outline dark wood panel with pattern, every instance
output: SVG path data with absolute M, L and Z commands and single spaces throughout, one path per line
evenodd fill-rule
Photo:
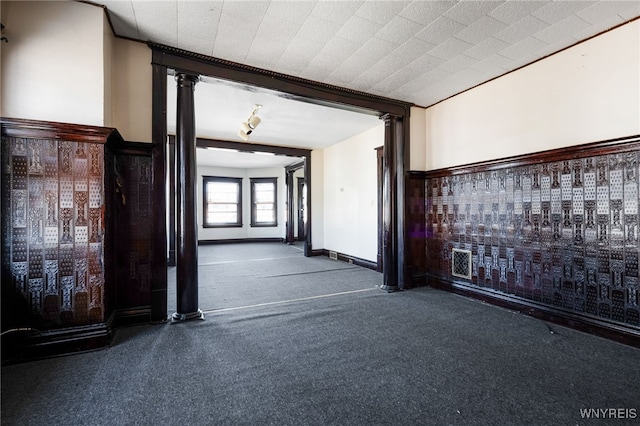
M 406 288 L 411 288 L 425 284 L 427 268 L 427 260 L 424 254 L 426 250 L 426 232 L 425 211 L 425 176 L 424 172 L 408 172 L 405 179 L 406 185 L 406 189 L 405 210 L 406 214 L 405 225 L 406 242 L 407 248 L 405 258 L 405 266 L 407 273 Z
M 485 294 L 507 295 L 512 299 L 519 299 L 542 306 L 560 314 L 565 313 L 610 324 L 640 336 L 640 303 L 638 261 L 639 190 L 640 138 L 634 138 L 587 145 L 517 159 L 512 167 L 507 160 L 427 173 L 425 183 L 426 200 L 425 215 L 427 237 L 426 259 L 429 278 L 479 289 Z M 452 252 L 459 250 L 470 253 L 471 277 L 465 278 L 452 274 Z
M 108 291 L 108 307 L 121 315 L 139 317 L 134 321 L 150 320 L 152 254 L 152 227 L 151 168 L 152 161 L 151 154 L 152 145 L 148 144 L 133 151 L 129 148 L 125 149 L 107 149 L 106 162 L 109 173 L 106 181 L 108 210 L 106 221 L 109 225 L 107 233 L 107 252 L 111 254 L 107 272 L 109 279 L 113 284 Z M 132 318 L 128 319 L 119 318 L 118 322 L 131 322 Z
M 104 225 L 103 221 L 104 201 L 104 145 L 64 140 L 6 136 L 3 125 L 2 148 L 2 212 L 3 326 L 31 326 L 40 330 L 98 323 L 105 321 L 104 290 L 104 271 L 102 266 Z

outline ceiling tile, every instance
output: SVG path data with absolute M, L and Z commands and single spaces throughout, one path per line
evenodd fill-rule
M 447 60 L 473 47 L 473 45 L 471 44 L 455 38 L 450 38 L 437 46 L 429 52 L 430 55 L 438 57 L 442 59 Z
M 255 37 L 247 55 L 247 60 L 257 60 L 263 63 L 268 62 L 277 62 L 280 57 L 285 50 L 287 46 L 289 39 L 285 37 L 278 37 L 272 36 L 268 38 L 258 36 Z
M 281 60 L 285 60 L 288 58 L 300 57 L 305 59 L 310 60 L 314 57 L 323 49 L 325 44 L 316 40 L 299 37 L 295 37 L 287 46 L 282 55 Z
M 399 44 L 391 42 L 374 37 L 362 46 L 360 48 L 357 52 L 360 55 L 373 58 L 377 60 L 381 58 L 386 56 L 399 47 Z
M 415 59 L 414 61 L 407 65 L 407 67 L 415 70 L 419 70 L 424 73 L 432 69 L 436 68 L 440 65 L 446 61 L 428 54 L 424 54 Z
M 259 22 L 245 22 L 240 18 L 227 14 L 222 14 L 219 22 L 217 35 L 213 51 L 214 56 L 235 61 L 243 61 L 252 44 L 260 24 Z M 244 31 L 238 32 L 236 29 L 241 25 Z M 233 40 L 233 43 L 229 43 L 228 40 Z
M 314 3 L 307 1 L 270 1 L 266 14 L 291 22 L 304 22 L 311 13 L 314 7 Z
M 538 0 L 530 1 L 508 1 L 489 12 L 489 16 L 490 16 L 500 21 L 510 25 L 515 23 L 528 16 L 533 12 L 543 7 L 548 3 L 548 1 Z
M 495 38 L 491 37 L 475 45 L 469 49 L 465 51 L 466 55 L 476 59 L 481 60 L 490 56 L 508 47 L 509 44 Z
M 466 68 L 457 72 L 450 76 L 448 80 L 459 86 L 457 91 L 461 91 L 477 85 L 481 83 L 484 77 L 483 73 L 477 70 L 470 68 Z
M 632 2 L 628 2 L 629 6 L 629 8 L 618 14 L 626 21 L 627 20 L 631 20 L 639 16 L 640 16 L 640 2 L 636 1 L 630 1 Z
M 464 24 L 469 25 L 475 22 L 494 9 L 500 6 L 504 2 L 498 1 L 461 1 L 444 13 L 444 16 Z
M 529 37 L 499 52 L 500 54 L 513 60 L 518 59 L 531 54 L 531 52 L 535 52 L 540 50 L 548 46 L 548 44 L 536 38 L 532 37 Z
M 464 41 L 474 44 L 479 42 L 506 28 L 507 25 L 501 22 L 487 16 L 483 16 L 455 35 L 455 37 Z
M 547 43 L 548 44 L 552 44 L 573 38 L 569 34 L 583 30 L 590 25 L 578 17 L 573 15 L 562 21 L 548 27 L 534 34 L 534 37 Z
M 222 15 L 231 15 L 244 21 L 258 22 L 261 22 L 270 5 L 270 0 L 254 1 L 237 0 L 239 1 L 226 1 L 222 2 L 223 6 Z M 237 28 L 243 28 L 241 26 Z
M 290 21 L 283 17 L 276 17 L 272 15 L 265 15 L 260 24 L 256 37 L 265 39 L 276 38 L 285 38 L 290 39 L 295 36 L 302 25 L 302 22 L 296 21 Z
M 213 2 L 199 2 L 187 3 L 177 2 L 178 33 L 178 42 L 181 43 L 190 38 L 202 39 L 209 39 L 211 43 L 210 51 L 212 49 L 218 29 L 218 25 L 222 8 L 221 4 Z
M 576 1 L 554 1 L 549 3 L 542 8 L 533 12 L 532 15 L 550 24 L 555 24 L 571 16 L 581 10 L 589 7 L 596 2 Z
M 351 80 L 360 74 L 365 70 L 374 65 L 376 61 L 375 59 L 361 56 L 356 54 L 346 59 L 334 72 L 338 72 L 344 75 L 350 75 L 354 74 Z
M 339 37 L 364 44 L 374 36 L 383 26 L 358 16 L 352 16 L 346 23 L 337 33 Z
M 364 2 L 362 1 L 320 1 L 315 3 L 315 5 L 311 13 L 314 16 L 320 17 L 340 24 L 345 24 L 349 19 L 361 7 Z
M 109 0 L 102 2 L 107 8 L 112 25 L 113 25 L 115 34 L 126 37 L 136 39 L 140 38 L 135 20 L 135 16 L 133 6 L 130 1 Z
M 450 38 L 465 28 L 465 25 L 445 17 L 440 17 L 427 27 L 418 32 L 415 37 L 432 43 L 439 44 Z
M 604 2 L 599 2 L 585 9 L 578 11 L 576 15 L 587 22 L 593 24 L 599 23 L 605 17 L 609 17 L 612 15 L 616 15 L 630 9 L 632 5 L 638 6 L 639 2 L 619 1 L 602 1 Z
M 413 2 L 400 12 L 400 16 L 408 19 L 425 26 L 431 24 L 441 16 L 445 12 L 450 9 L 455 5 L 455 1 L 428 1 L 418 0 Z
M 189 51 L 198 53 L 209 56 L 213 56 L 214 42 L 213 38 L 205 38 L 207 39 L 192 37 L 188 37 L 182 39 L 179 37 L 177 45 L 178 48 Z
M 356 52 L 361 47 L 360 43 L 354 42 L 337 36 L 327 42 L 320 53 L 323 54 L 327 54 L 332 56 L 342 58 L 341 62 Z
M 463 54 L 460 54 L 445 62 L 438 67 L 439 68 L 445 71 L 456 73 L 461 71 L 469 67 L 478 62 L 477 59 L 472 58 Z
M 591 37 L 594 35 L 617 26 L 623 23 L 625 21 L 618 15 L 600 21 L 596 24 L 590 25 L 583 29 L 572 33 L 571 37 L 577 41 L 586 39 Z
M 409 1 L 365 1 L 360 8 L 356 11 L 356 15 L 369 21 L 384 25 L 390 21 L 411 2 Z
M 376 35 L 376 37 L 385 40 L 400 44 L 420 31 L 423 27 L 420 25 L 403 17 L 397 16 L 381 29 Z
M 388 55 L 391 56 L 397 61 L 397 66 L 402 66 L 411 63 L 418 57 L 433 49 L 436 45 L 415 38 L 411 38 Z
M 145 34 L 154 41 L 171 45 L 175 45 L 177 41 L 177 2 L 174 0 L 163 2 L 135 2 L 133 5 L 139 32 L 143 38 Z
M 472 68 L 484 73 L 494 72 L 511 63 L 513 60 L 504 56 L 497 54 L 495 54 L 488 57 L 483 60 L 476 63 L 471 66 Z
M 390 74 L 388 70 L 379 67 L 374 65 L 367 69 L 355 79 L 352 83 L 354 89 L 367 92 L 375 85 L 379 82 L 385 79 Z
M 341 24 L 333 22 L 317 16 L 311 16 L 306 19 L 296 35 L 296 37 L 302 37 L 315 40 L 323 43 L 328 41 L 336 35 L 342 26 Z
M 503 30 L 495 34 L 494 36 L 499 39 L 509 43 L 515 43 L 536 33 L 544 29 L 550 25 L 545 22 L 540 20 L 532 16 L 526 16 L 514 24 Z

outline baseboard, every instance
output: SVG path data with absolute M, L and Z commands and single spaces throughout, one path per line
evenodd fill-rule
M 131 308 L 115 310 L 113 314 L 112 327 L 115 328 L 134 325 L 144 324 L 148 324 L 152 322 L 151 316 L 152 312 L 151 305 L 146 306 L 142 306 Z
M 372 261 L 349 255 L 338 252 L 336 252 L 337 260 L 345 262 L 370 269 L 378 272 L 378 267 L 377 263 Z M 322 255 L 329 257 L 329 250 L 323 249 L 318 251 L 322 251 Z M 312 253 L 312 255 L 318 255 L 313 253 Z M 315 253 L 318 250 L 314 250 Z
M 141 306 L 139 307 L 115 310 L 106 322 L 90 325 L 43 331 L 27 328 L 6 331 L 2 338 L 2 364 L 15 363 L 98 349 L 108 346 L 111 342 L 116 328 L 129 325 L 151 324 L 151 306 Z
M 245 243 L 268 242 L 282 242 L 285 240 L 282 238 L 241 238 L 239 239 L 226 239 L 204 240 L 199 240 L 198 243 L 200 245 L 222 244 L 237 243 Z
M 98 349 L 109 345 L 112 337 L 112 328 L 108 322 L 96 324 L 43 331 L 32 330 L 26 333 L 20 331 L 4 334 L 3 339 L 2 364 L 16 363 L 66 354 Z
M 522 313 L 544 321 L 568 327 L 634 347 L 640 348 L 640 330 L 628 327 L 602 319 L 563 310 L 558 308 L 554 308 L 531 301 L 496 292 L 491 290 L 472 287 L 461 282 L 451 282 L 438 277 L 428 276 L 426 281 L 429 286 L 476 299 Z

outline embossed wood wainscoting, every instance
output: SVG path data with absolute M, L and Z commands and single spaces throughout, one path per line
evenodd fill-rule
M 414 282 L 435 286 L 524 312 L 545 320 L 556 322 L 636 346 L 640 346 L 640 316 L 638 214 L 639 194 L 640 137 L 636 136 L 447 169 L 409 174 L 412 185 L 408 185 L 407 206 L 410 217 L 406 231 L 412 248 L 412 263 L 425 262 L 424 267 L 412 272 Z M 470 261 L 470 279 L 452 273 L 452 255 L 454 250 L 466 252 Z M 420 199 L 424 194 L 424 240 L 420 222 L 415 222 L 421 211 Z M 418 253 L 422 246 L 426 255 L 420 261 Z M 422 179 L 424 193 L 417 183 Z
M 32 357 L 99 347 L 109 343 L 114 325 L 125 322 L 149 321 L 151 253 L 149 216 L 151 211 L 151 144 L 125 144 L 117 130 L 110 128 L 2 118 L 2 338 L 3 362 L 18 357 Z

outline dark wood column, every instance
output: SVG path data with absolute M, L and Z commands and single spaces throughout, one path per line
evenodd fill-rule
M 377 162 L 377 210 L 378 236 L 377 259 L 377 272 L 383 272 L 383 257 L 384 237 L 383 229 L 384 231 L 383 215 L 384 173 L 384 149 L 382 146 L 376 148 Z
M 153 142 L 152 159 L 153 177 L 152 186 L 153 212 L 151 216 L 153 241 L 152 248 L 151 287 L 151 321 L 156 322 L 167 321 L 167 236 L 166 230 L 167 224 L 166 207 L 166 166 L 167 124 L 166 110 L 167 96 L 167 67 L 157 63 L 161 55 L 154 51 L 153 58 L 153 74 L 152 79 L 153 91 L 152 95 L 153 109 L 153 117 L 152 138 Z
M 172 315 L 173 321 L 183 321 L 193 319 L 204 319 L 204 315 L 198 307 L 197 231 L 196 206 L 196 147 L 194 101 L 194 88 L 199 77 L 179 72 L 176 77 L 177 85 L 176 155 L 177 201 L 177 213 L 176 256 L 177 312 Z
M 404 288 L 404 247 L 403 212 L 402 205 L 403 201 L 404 185 L 403 175 L 404 171 L 404 132 L 402 118 L 391 114 L 386 114 L 380 117 L 385 121 L 385 136 L 383 152 L 383 167 L 382 232 L 382 246 L 383 282 L 382 289 L 391 292 Z
M 294 233 L 294 211 L 295 207 L 294 202 L 294 187 L 293 189 L 294 181 L 293 176 L 295 172 L 295 169 L 286 169 L 287 205 L 287 214 L 286 231 L 285 242 L 288 244 L 292 244 L 295 242 Z
M 176 173 L 175 154 L 176 150 L 175 141 L 175 137 L 170 136 L 167 150 L 168 158 L 168 162 L 167 166 L 169 179 L 168 190 L 169 194 L 168 205 L 169 203 L 168 222 L 168 243 L 169 247 L 168 256 L 168 266 L 176 266 Z

